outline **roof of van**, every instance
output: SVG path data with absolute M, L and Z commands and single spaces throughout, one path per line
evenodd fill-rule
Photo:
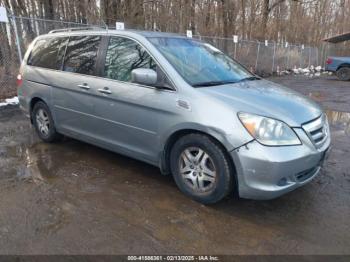
M 109 29 L 107 30 L 103 28 L 98 28 L 94 27 L 96 28 L 72 28 L 53 30 L 49 32 L 50 35 L 57 34 L 77 34 L 84 33 L 84 34 L 88 33 L 97 34 L 95 33 L 114 34 L 135 34 L 143 36 L 148 38 L 149 37 L 186 37 L 183 35 L 179 35 L 181 34 L 163 32 L 155 31 L 130 30 L 121 30 Z

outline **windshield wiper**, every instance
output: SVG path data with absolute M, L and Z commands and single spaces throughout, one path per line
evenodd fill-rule
M 251 76 L 249 77 L 243 78 L 236 82 L 252 81 L 257 80 L 261 80 L 261 78 L 255 76 Z
M 221 85 L 235 83 L 237 83 L 237 81 L 210 81 L 206 82 L 202 82 L 191 85 L 194 87 L 205 87 Z

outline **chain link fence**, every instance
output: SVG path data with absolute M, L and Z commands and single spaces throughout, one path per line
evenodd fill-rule
M 284 43 L 252 41 L 253 40 L 239 40 L 236 44 L 232 38 L 227 38 L 194 36 L 213 45 L 222 50 L 254 72 L 262 76 L 268 76 L 281 71 L 290 70 L 294 68 L 307 68 L 311 66 L 315 67 L 322 65 L 318 62 L 323 60 L 320 56 L 318 47 L 313 47 L 301 45 L 292 45 Z
M 224 51 L 252 71 L 262 76 L 268 76 L 275 73 L 296 68 L 306 68 L 306 67 L 322 65 L 330 49 L 305 46 L 301 45 L 292 45 L 284 43 L 268 42 L 262 42 L 250 40 L 243 40 L 239 39 L 237 43 L 233 42 L 233 37 L 229 38 L 202 36 L 193 36 L 211 44 Z M 66 28 L 93 26 L 86 24 L 71 22 L 25 17 L 9 16 L 9 23 L 0 23 L 0 98 L 8 97 L 16 94 L 16 88 L 15 81 L 22 58 L 27 48 L 34 38 L 41 34 L 45 34 L 52 30 Z
M 0 99 L 12 96 L 15 92 L 15 78 L 16 74 L 13 72 L 17 72 L 20 61 L 20 56 L 16 47 L 16 43 L 17 41 L 15 37 L 16 35 L 14 31 L 14 27 L 9 23 L 0 23 Z

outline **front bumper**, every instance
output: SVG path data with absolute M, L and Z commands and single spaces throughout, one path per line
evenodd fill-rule
M 309 182 L 318 175 L 325 159 L 329 156 L 330 140 L 330 135 L 321 148 L 317 149 L 306 134 L 302 129 L 295 129 L 303 144 L 296 146 L 290 146 L 270 147 L 262 145 L 255 140 L 231 152 L 232 157 L 236 167 L 239 196 L 243 198 L 262 200 L 273 199 L 293 190 Z

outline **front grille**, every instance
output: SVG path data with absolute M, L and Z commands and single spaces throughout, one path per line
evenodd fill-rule
M 316 147 L 318 148 L 322 147 L 325 142 L 326 141 L 329 134 L 329 128 L 327 118 L 325 114 L 324 114 L 318 118 L 317 119 L 307 123 L 307 124 L 302 125 L 302 127 Z

